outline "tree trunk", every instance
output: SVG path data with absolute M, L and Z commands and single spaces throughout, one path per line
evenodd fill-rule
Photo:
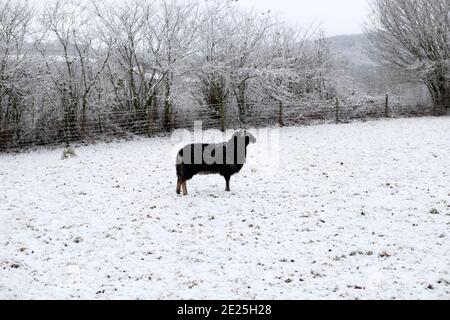
M 225 132 L 226 130 L 225 107 L 225 103 L 222 102 L 219 107 L 220 125 L 220 131 Z
M 169 77 L 170 76 L 166 76 L 166 91 L 165 95 L 164 114 L 164 127 L 167 132 L 170 132 L 172 129 L 172 105 L 170 100 L 171 92 L 171 81 Z
M 87 98 L 85 97 L 83 97 L 82 102 L 82 110 L 81 127 L 81 134 L 83 137 L 86 133 L 87 112 L 87 104 L 88 106 Z
M 66 144 L 69 145 L 71 141 L 72 142 L 80 139 L 80 133 L 78 129 L 77 128 L 78 124 L 77 113 L 77 108 L 76 104 L 72 102 L 68 102 L 68 104 L 65 108 L 64 122 L 65 140 Z
M 128 74 L 129 80 L 129 91 L 131 103 L 130 107 L 134 108 L 132 109 L 134 110 L 129 110 L 134 113 L 136 117 L 138 115 L 137 114 L 140 110 L 140 106 L 139 95 L 137 91 L 137 87 L 135 81 L 133 69 L 133 65 L 131 62 L 129 65 L 129 76 Z
M 283 104 L 280 100 L 279 102 L 279 123 L 280 127 L 284 127 L 285 123 L 284 122 L 283 114 L 284 116 Z
M 440 83 L 428 85 L 431 95 L 433 102 L 434 116 L 443 116 L 448 114 L 450 107 L 450 85 L 445 82 L 446 81 L 441 81 Z
M 153 95 L 149 97 L 148 96 L 145 106 L 145 115 L 146 119 L 145 123 L 145 130 L 148 135 L 151 135 L 152 129 L 153 120 L 152 117 L 152 109 L 151 111 L 153 104 Z
M 339 98 L 336 98 L 335 114 L 336 118 L 336 124 L 339 124 L 340 123 L 340 119 L 339 114 L 340 116 L 339 109 Z
M 246 82 L 241 82 L 238 86 L 236 94 L 235 93 L 238 106 L 239 115 L 239 119 L 242 123 L 246 123 L 247 117 L 247 109 L 246 92 L 247 86 Z
M 225 104 L 222 102 L 220 105 L 220 115 L 221 127 L 221 131 L 224 132 L 226 131 L 225 114 Z

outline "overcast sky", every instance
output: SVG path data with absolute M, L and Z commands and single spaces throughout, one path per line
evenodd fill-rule
M 243 6 L 260 10 L 270 10 L 279 14 L 283 17 L 292 22 L 302 25 L 308 25 L 313 22 L 320 22 L 327 36 L 346 34 L 363 33 L 363 24 L 368 13 L 368 5 L 367 0 L 237 0 Z
M 361 33 L 363 32 L 363 25 L 368 13 L 368 0 L 236 0 L 240 5 L 247 8 L 252 8 L 261 11 L 265 11 L 270 10 L 288 21 L 304 26 L 308 26 L 312 23 L 320 23 L 327 36 Z M 41 0 L 29 0 L 29 2 L 40 7 L 43 1 Z M 106 0 L 109 1 L 128 1 L 126 0 Z

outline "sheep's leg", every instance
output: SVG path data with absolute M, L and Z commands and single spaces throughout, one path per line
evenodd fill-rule
M 230 188 L 230 181 L 231 177 L 227 176 L 225 177 L 226 183 L 226 192 L 230 192 L 231 191 Z
M 187 181 L 183 181 L 181 184 L 183 190 L 183 194 L 184 196 L 188 195 L 187 187 L 186 182 Z
M 179 179 L 178 178 L 177 183 L 176 193 L 179 195 L 181 194 L 182 181 Z

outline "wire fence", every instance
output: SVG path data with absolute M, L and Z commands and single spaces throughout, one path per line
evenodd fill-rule
M 174 110 L 169 115 L 162 110 L 119 110 L 104 112 L 89 113 L 83 117 L 76 113 L 45 121 L 30 121 L 27 126 L 9 125 L 0 127 L 0 152 L 16 152 L 39 146 L 55 146 L 74 143 L 90 144 L 102 141 L 109 141 L 125 139 L 132 139 L 135 135 L 148 136 L 165 135 L 177 129 L 193 130 L 195 121 L 202 121 L 204 129 L 237 129 L 242 127 L 253 128 L 276 126 L 293 126 L 332 123 L 347 123 L 355 121 L 364 121 L 373 119 L 411 117 L 433 116 L 435 111 L 430 105 L 421 105 L 409 106 L 389 102 L 389 96 L 375 101 L 355 102 L 351 100 L 305 101 L 294 104 L 284 105 L 280 103 L 260 104 L 249 104 L 242 107 L 240 112 L 236 106 L 226 108 L 222 106 L 203 106 L 195 108 Z

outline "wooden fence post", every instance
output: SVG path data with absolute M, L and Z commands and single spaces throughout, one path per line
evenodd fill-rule
M 339 98 L 336 98 L 336 124 L 339 124 L 340 123 L 339 114 Z
M 388 118 L 389 116 L 389 94 L 386 94 L 385 103 L 385 117 Z

